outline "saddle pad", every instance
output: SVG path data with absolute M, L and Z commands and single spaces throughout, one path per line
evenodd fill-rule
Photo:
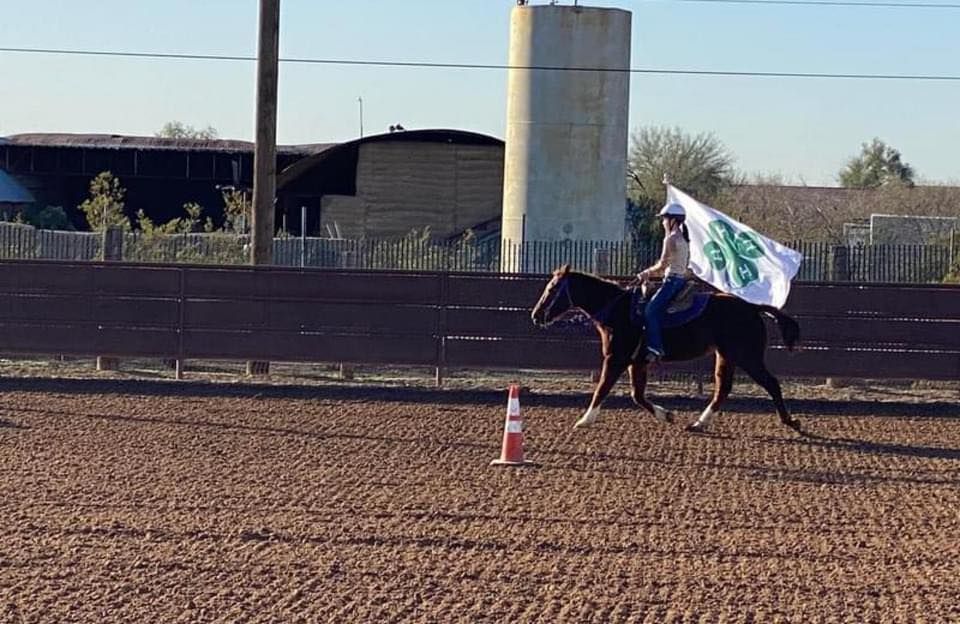
M 712 293 L 702 292 L 693 295 L 691 305 L 681 311 L 673 312 L 668 311 L 663 320 L 662 327 L 667 328 L 676 327 L 687 323 L 699 317 L 704 311 Z M 630 313 L 631 323 L 642 328 L 645 324 L 643 316 L 643 298 L 640 289 L 635 289 L 632 294 Z
M 665 316 L 662 325 L 665 329 L 679 326 L 688 323 L 701 315 L 705 309 L 710 297 L 710 293 L 698 293 L 694 295 L 692 305 L 686 309 L 673 313 L 668 312 Z
M 697 284 L 692 281 L 687 281 L 683 288 L 675 295 L 673 299 L 668 305 L 666 310 L 668 314 L 678 313 L 686 310 L 694 304 L 694 298 L 698 291 Z

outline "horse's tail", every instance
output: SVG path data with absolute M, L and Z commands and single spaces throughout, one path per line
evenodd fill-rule
M 766 314 L 775 319 L 779 328 L 785 344 L 788 350 L 793 350 L 799 341 L 800 337 L 800 330 L 799 323 L 791 317 L 777 308 L 769 305 L 758 305 L 757 307 L 762 314 Z

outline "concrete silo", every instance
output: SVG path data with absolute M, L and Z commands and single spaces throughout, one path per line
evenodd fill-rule
M 552 5 L 514 6 L 511 17 L 506 138 L 502 232 L 505 250 L 522 242 L 549 241 L 622 241 L 624 236 L 629 83 L 630 68 L 631 12 L 618 9 Z M 504 253 L 503 270 L 544 270 L 529 259 L 518 264 L 515 255 Z M 543 68 L 581 68 L 585 71 L 538 69 Z

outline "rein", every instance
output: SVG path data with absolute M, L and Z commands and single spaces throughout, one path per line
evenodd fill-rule
M 633 280 L 616 296 L 595 314 L 587 313 L 590 318 L 596 322 L 605 325 L 615 306 L 625 297 L 632 294 L 631 287 L 639 280 Z M 583 309 L 580 305 L 576 307 Z M 570 302 L 573 306 L 572 298 Z
M 613 298 L 609 301 L 598 311 L 594 313 L 586 310 L 580 305 L 575 302 L 570 292 L 570 279 L 566 278 L 562 282 L 544 310 L 545 316 L 549 317 L 551 312 L 561 298 L 566 295 L 567 310 L 578 309 L 590 320 L 601 325 L 608 325 L 608 321 L 614 309 L 625 297 L 633 295 L 633 288 L 638 282 L 638 280 L 633 280 Z
M 630 294 L 630 290 L 626 290 L 616 296 L 599 311 L 596 314 L 590 315 L 593 319 L 595 321 L 601 324 L 605 324 L 605 322 L 615 306 L 626 296 Z

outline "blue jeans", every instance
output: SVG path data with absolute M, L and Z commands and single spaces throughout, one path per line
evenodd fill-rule
M 664 314 L 671 300 L 685 286 L 685 280 L 678 276 L 671 276 L 665 280 L 661 287 L 646 305 L 645 310 L 645 331 L 648 350 L 654 352 L 661 357 L 665 354 L 662 340 L 661 325 Z

